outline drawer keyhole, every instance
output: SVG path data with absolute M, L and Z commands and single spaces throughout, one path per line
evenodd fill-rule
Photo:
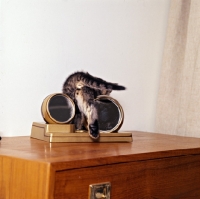
M 111 184 L 108 182 L 104 183 L 92 184 L 89 186 L 89 199 L 110 199 L 110 190 Z

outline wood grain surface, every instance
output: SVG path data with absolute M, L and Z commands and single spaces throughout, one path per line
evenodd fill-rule
M 5 138 L 4 136 L 0 142 L 0 199 L 32 199 L 73 198 L 79 198 L 79 188 L 82 189 L 82 198 L 84 199 L 88 191 L 89 183 L 94 183 L 107 181 L 111 181 L 112 191 L 112 199 L 118 198 L 117 195 L 122 193 L 124 188 L 126 195 L 120 198 L 140 198 L 140 194 L 144 198 L 153 198 L 149 196 L 155 196 L 155 198 L 171 198 L 170 191 L 172 195 L 178 196 L 186 194 L 186 196 L 199 196 L 200 186 L 199 180 L 200 178 L 200 139 L 196 138 L 188 138 L 184 137 L 142 132 L 132 132 L 133 136 L 133 143 L 50 143 L 38 140 L 28 137 L 19 137 Z M 162 197 L 161 193 L 168 194 Z M 70 197 L 65 194 L 71 193 Z M 162 192 L 165 188 L 167 192 Z M 178 182 L 183 179 L 183 182 Z M 134 196 L 137 192 L 137 197 Z
M 50 143 L 27 137 L 22 136 L 9 138 L 3 137 L 0 143 L 0 155 L 8 156 L 30 160 L 34 160 L 43 162 L 50 163 L 60 170 L 68 168 L 79 168 L 82 166 L 94 166 L 104 164 L 110 164 L 115 163 L 141 160 L 157 158 L 161 158 L 175 156 L 193 154 L 200 154 L 200 139 L 166 135 L 162 134 L 150 133 L 134 131 L 132 132 L 133 138 L 133 143 L 61 143 Z
M 50 178 L 51 178 L 50 171 L 50 165 L 40 162 L 28 160 L 29 161 L 17 158 L 13 158 L 5 156 L 0 156 L 0 199 L 44 199 L 51 198 L 52 192 L 51 186 L 52 186 Z
M 78 169 L 62 171 L 63 172 L 56 172 L 55 189 L 54 197 L 58 199 L 82 199 L 88 197 L 88 185 L 98 183 L 107 182 L 111 182 L 111 199 L 141 199 L 143 198 L 148 199 L 153 198 L 166 199 L 164 198 L 173 199 L 195 199 L 200 198 L 200 154 L 198 158 L 194 156 L 186 157 L 188 156 L 175 157 L 168 159 L 162 159 L 124 163 Z

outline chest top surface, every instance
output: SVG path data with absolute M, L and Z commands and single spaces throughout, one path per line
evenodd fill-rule
M 68 169 L 81 167 L 103 165 L 107 164 L 111 164 L 123 162 L 130 162 L 134 161 L 156 159 L 160 158 L 173 157 L 187 155 L 195 155 L 200 154 L 200 138 L 192 138 L 168 135 L 152 133 L 133 131 L 133 143 L 50 143 L 31 138 L 27 136 L 17 137 L 3 137 L 0 143 L 0 156 L 26 159 L 26 160 L 43 162 L 54 166 L 60 169 Z

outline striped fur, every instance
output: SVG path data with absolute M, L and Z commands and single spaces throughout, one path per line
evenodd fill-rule
M 99 137 L 98 118 L 97 109 L 95 103 L 96 103 L 94 99 L 99 95 L 109 95 L 112 91 L 113 90 L 125 90 L 125 87 L 117 84 L 115 83 L 108 82 L 100 78 L 96 77 L 93 76 L 86 72 L 76 72 L 72 74 L 66 79 L 66 80 L 63 85 L 63 93 L 66 94 L 71 98 L 72 98 L 75 103 L 76 107 L 76 114 L 74 120 L 75 128 L 78 130 L 82 130 L 85 128 L 85 124 L 87 124 L 86 128 L 88 131 L 90 136 L 94 139 L 98 139 Z

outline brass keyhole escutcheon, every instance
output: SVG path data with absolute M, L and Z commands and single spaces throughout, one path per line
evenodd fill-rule
M 89 198 L 87 199 L 110 199 L 110 190 L 111 186 L 110 182 L 107 182 L 103 183 L 93 184 L 89 185 Z

